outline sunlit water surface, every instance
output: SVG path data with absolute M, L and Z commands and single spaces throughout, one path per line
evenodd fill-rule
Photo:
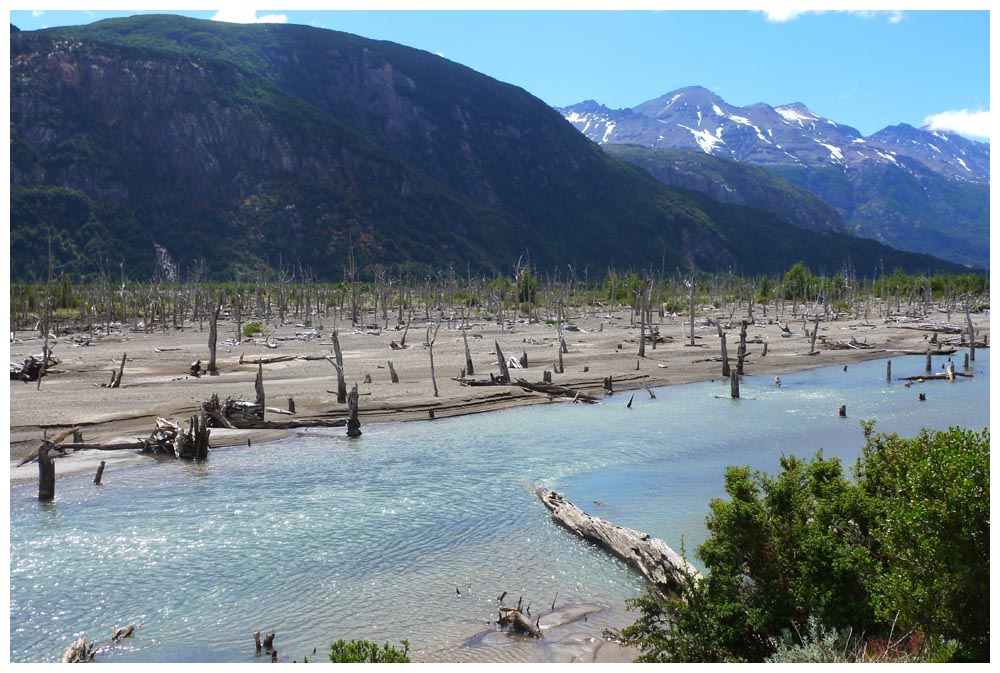
M 625 599 L 644 592 L 644 581 L 621 563 L 556 526 L 531 490 L 536 485 L 552 488 L 594 515 L 653 534 L 692 556 L 706 534 L 704 523 L 710 498 L 722 496 L 725 466 L 744 465 L 775 473 L 782 454 L 837 456 L 852 466 L 863 443 L 860 419 L 876 419 L 876 431 L 913 435 L 922 427 L 964 426 L 979 430 L 989 425 L 989 351 L 980 350 L 974 363 L 975 379 L 917 384 L 886 383 L 884 360 L 785 375 L 779 390 L 771 377 L 745 377 L 740 401 L 729 400 L 727 382 L 656 388 L 656 400 L 637 390 L 631 410 L 625 406 L 632 393 L 615 394 L 600 405 L 551 404 L 430 422 L 366 425 L 361 440 L 348 441 L 341 431 L 314 431 L 278 443 L 213 451 L 207 463 L 166 462 L 108 470 L 99 488 L 89 475 L 59 479 L 54 503 L 39 504 L 35 484 L 11 489 L 11 661 L 53 661 L 79 633 L 100 644 L 116 625 L 139 624 L 136 636 L 102 653 L 101 661 L 253 661 L 252 631 L 273 629 L 283 662 L 325 649 L 335 638 L 409 641 L 414 658 L 468 658 L 461 645 L 496 619 L 496 598 L 502 591 L 546 609 L 551 603 L 594 603 L 610 608 L 600 624 L 621 626 L 633 619 L 623 608 Z M 924 357 L 893 358 L 895 376 L 923 373 Z M 837 417 L 840 405 L 847 405 L 847 418 Z

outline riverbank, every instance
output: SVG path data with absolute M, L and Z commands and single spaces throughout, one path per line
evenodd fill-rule
M 235 342 L 235 323 L 219 322 L 218 376 L 191 376 L 194 361 L 208 362 L 208 325 L 147 332 L 116 326 L 109 333 L 79 333 L 55 338 L 53 353 L 61 361 L 40 385 L 10 381 L 10 439 L 11 479 L 37 479 L 34 466 L 14 467 L 45 436 L 80 424 L 85 441 L 106 443 L 149 436 L 158 415 L 183 423 L 212 395 L 253 400 L 257 358 L 296 357 L 263 366 L 267 406 L 287 409 L 294 400 L 295 415 L 267 414 L 269 420 L 344 417 L 347 406 L 336 402 L 336 372 L 328 361 L 301 357 L 333 356 L 332 329 L 337 328 L 348 385 L 359 384 L 361 425 L 374 422 L 427 420 L 537 403 L 569 402 L 512 386 L 467 386 L 458 380 L 466 365 L 463 338 L 458 322 L 441 321 L 433 351 L 438 396 L 434 396 L 429 349 L 425 344 L 435 321 L 415 321 L 404 335 L 404 329 L 353 328 L 349 322 L 328 320 L 323 324 L 270 326 L 267 335 Z M 717 322 L 726 327 L 729 359 L 735 367 L 740 317 L 710 308 L 697 311 L 692 347 L 687 316 L 666 317 L 654 325 L 661 339 L 654 345 L 647 341 L 644 358 L 638 356 L 640 328 L 628 311 L 587 313 L 581 310 L 568 314 L 562 373 L 558 373 L 559 341 L 555 325 L 521 320 L 506 324 L 472 320 L 466 333 L 477 380 L 499 374 L 495 342 L 507 357 L 527 357 L 528 368 L 511 370 L 511 377 L 541 382 L 544 371 L 552 372 L 552 383 L 592 394 L 602 392 L 604 379 L 610 376 L 616 391 L 721 379 L 721 356 Z M 946 349 L 958 344 L 962 336 L 931 329 L 947 323 L 944 311 L 920 318 L 841 317 L 820 322 L 815 351 L 811 353 L 812 319 L 765 316 L 759 312 L 747 328 L 746 375 L 772 377 L 809 368 L 852 363 L 934 348 L 934 338 Z M 81 452 L 57 458 L 57 476 L 89 470 L 112 454 L 123 461 L 151 459 L 130 450 Z M 294 430 L 212 430 L 212 447 L 265 442 L 294 435 Z M 42 352 L 42 338 L 21 332 L 9 346 L 12 361 Z M 989 341 L 989 314 L 972 315 L 978 342 Z M 103 387 L 121 362 L 122 353 L 128 353 L 120 388 Z M 951 326 L 964 329 L 964 316 L 952 314 Z M 389 360 L 399 376 L 399 383 L 390 382 Z

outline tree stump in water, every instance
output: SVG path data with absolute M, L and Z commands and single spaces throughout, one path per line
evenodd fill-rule
M 347 399 L 349 414 L 347 425 L 347 437 L 354 438 L 361 436 L 360 423 L 358 416 L 358 407 L 359 395 L 356 383 L 348 395 Z
M 100 485 L 104 469 L 105 469 L 106 462 L 102 460 L 100 463 L 93 483 L 96 485 Z
M 48 452 L 52 444 L 46 439 L 38 449 L 39 481 L 38 499 L 41 501 L 49 501 L 54 499 L 55 483 L 55 474 L 54 463 Z
M 735 399 L 739 399 L 740 395 L 740 391 L 739 374 L 735 371 L 731 371 L 730 378 L 731 398 Z

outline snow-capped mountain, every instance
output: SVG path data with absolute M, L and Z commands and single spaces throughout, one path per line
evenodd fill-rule
M 589 138 L 600 145 L 629 144 L 652 149 L 682 149 L 761 166 L 809 190 L 837 208 L 854 233 L 905 249 L 926 252 L 964 263 L 988 267 L 989 187 L 990 144 L 972 141 L 956 134 L 899 124 L 865 137 L 856 129 L 823 117 L 799 102 L 773 107 L 762 102 L 737 108 L 703 87 L 681 88 L 629 109 L 612 110 L 592 100 L 559 109 L 568 121 Z
M 809 168 L 838 167 L 846 171 L 866 163 L 902 165 L 899 157 L 913 159 L 949 179 L 981 184 L 989 184 L 989 145 L 968 140 L 955 134 L 916 128 L 902 124 L 865 137 L 856 129 L 823 117 L 798 102 L 775 107 L 762 103 L 737 108 L 703 87 L 687 87 L 625 110 L 612 110 L 591 100 L 560 109 L 565 118 L 588 137 L 599 144 L 615 143 L 637 144 L 652 148 L 691 149 L 730 159 L 762 165 L 804 166 Z

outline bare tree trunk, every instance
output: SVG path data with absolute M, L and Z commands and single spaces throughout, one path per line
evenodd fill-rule
M 969 337 L 969 358 L 971 361 L 975 361 L 975 331 L 969 310 L 967 304 L 965 308 Z
M 464 345 L 466 365 L 466 372 L 469 376 L 474 375 L 474 369 L 467 338 L 468 324 L 467 316 L 463 313 L 464 321 L 462 332 Z
M 436 379 L 433 354 L 433 347 L 440 324 L 439 322 L 435 328 L 433 337 L 429 339 L 428 343 L 432 381 L 433 391 L 433 396 L 438 398 L 438 388 L 436 383 Z
M 211 311 L 209 317 L 210 323 L 209 344 L 210 356 L 207 370 L 211 376 L 218 375 L 218 369 L 216 365 L 217 339 L 218 321 L 221 310 L 221 296 Z
M 510 378 L 508 369 L 504 355 L 499 345 L 498 341 L 495 340 L 495 346 L 500 374 L 500 381 L 503 383 L 510 383 Z
M 360 423 L 358 416 L 359 395 L 356 383 L 352 388 L 348 396 L 348 400 L 349 416 L 347 424 L 347 437 L 354 438 L 361 436 Z
M 338 372 L 337 393 L 337 404 L 344 404 L 347 400 L 347 393 L 342 352 L 340 347 L 338 331 L 335 329 L 332 334 L 332 339 L 336 362 L 335 366 Z

